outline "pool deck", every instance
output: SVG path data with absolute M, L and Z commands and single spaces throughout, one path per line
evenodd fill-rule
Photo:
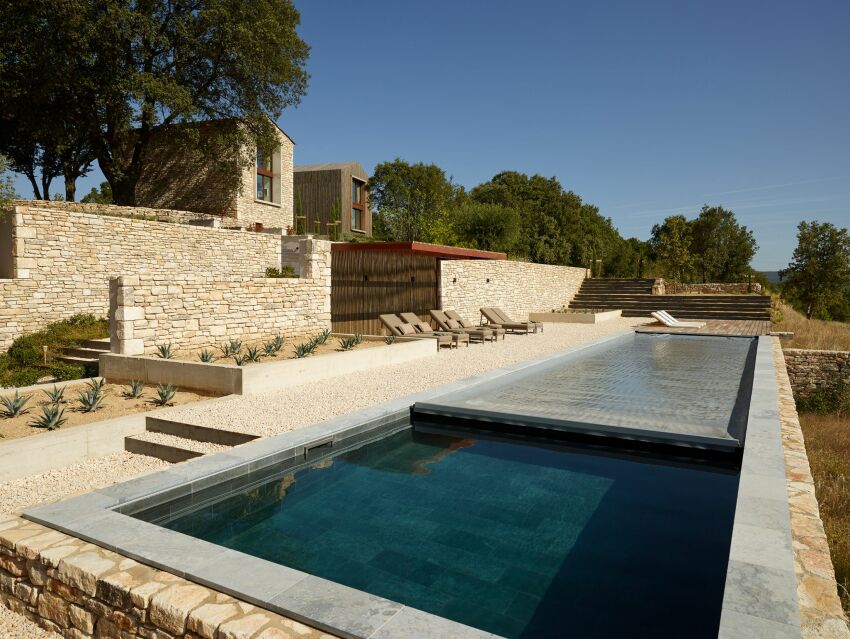
M 691 321 L 703 321 L 707 325 L 702 328 L 671 328 L 658 323 L 652 324 L 636 329 L 637 332 L 653 332 L 682 334 L 745 336 L 750 337 L 768 335 L 771 330 L 771 322 L 758 320 L 712 320 L 687 320 Z

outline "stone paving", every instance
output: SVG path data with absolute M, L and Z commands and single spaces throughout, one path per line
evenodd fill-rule
M 806 453 L 805 444 L 799 421 L 781 346 L 778 338 L 772 338 L 780 409 L 780 418 L 785 457 L 787 485 L 790 510 L 793 547 L 798 586 L 797 591 L 800 610 L 803 639 L 850 639 L 850 634 L 839 596 L 825 531 L 820 517 L 813 479 Z

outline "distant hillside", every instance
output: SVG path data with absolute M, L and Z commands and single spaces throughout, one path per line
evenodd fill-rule
M 778 271 L 762 271 L 761 273 L 766 277 L 771 284 L 775 285 L 781 282 Z

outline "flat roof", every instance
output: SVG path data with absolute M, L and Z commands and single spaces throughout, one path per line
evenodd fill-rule
M 508 256 L 504 253 L 418 242 L 372 242 L 368 243 L 332 243 L 332 252 L 351 251 L 383 251 L 432 256 L 442 259 L 471 259 L 494 260 L 506 260 Z

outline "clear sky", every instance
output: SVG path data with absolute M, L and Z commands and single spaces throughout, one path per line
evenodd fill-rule
M 311 45 L 309 93 L 297 108 L 287 110 L 279 122 L 296 142 L 296 163 L 357 160 L 370 170 L 376 163 L 396 157 L 439 164 L 460 184 L 471 187 L 506 169 L 551 176 L 611 217 L 624 236 L 648 237 L 652 224 L 675 212 L 694 217 L 703 203 L 724 205 L 754 230 L 760 248 L 753 265 L 770 271 L 786 266 L 795 245 L 795 226 L 803 218 L 850 225 L 850 1 L 786 0 L 595 2 L 472 0 L 386 1 L 294 0 L 302 15 L 301 36 Z M 77 190 L 83 194 L 101 177 L 94 172 Z M 25 181 L 18 180 L 20 193 L 32 195 Z

